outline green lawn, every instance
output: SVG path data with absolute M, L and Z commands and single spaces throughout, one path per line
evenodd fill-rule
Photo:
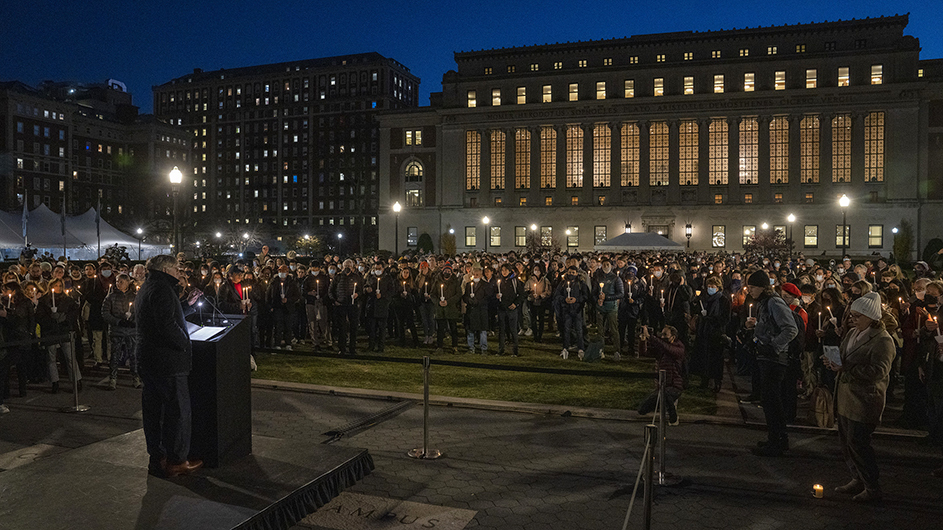
M 259 369 L 254 378 L 345 387 L 417 393 L 422 393 L 421 359 L 424 354 L 432 357 L 430 393 L 437 395 L 582 407 L 634 409 L 653 388 L 653 379 L 633 377 L 633 374 L 654 374 L 654 362 L 649 359 L 624 359 L 618 363 L 609 358 L 593 364 L 577 361 L 575 354 L 567 361 L 559 357 L 559 346 L 541 344 L 522 338 L 519 358 L 460 354 L 433 354 L 434 349 L 387 346 L 384 357 L 415 358 L 415 363 L 388 362 L 378 359 L 361 360 L 305 355 L 311 348 L 304 346 L 296 347 L 294 352 L 272 355 L 257 351 L 256 358 Z M 553 373 L 535 373 L 472 367 L 435 365 L 436 360 L 525 368 L 530 367 L 587 372 L 626 373 L 626 377 L 601 377 L 597 375 L 573 375 Z M 691 387 L 679 402 L 680 413 L 714 414 L 716 410 L 715 397 L 711 392 Z

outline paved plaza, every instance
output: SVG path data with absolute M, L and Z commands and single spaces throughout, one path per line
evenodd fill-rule
M 643 421 L 593 418 L 577 413 L 533 413 L 465 407 L 460 401 L 453 406 L 434 406 L 431 410 L 431 447 L 445 453 L 439 460 L 413 460 L 405 454 L 422 443 L 422 405 L 392 410 L 398 399 L 377 399 L 302 391 L 255 387 L 253 391 L 253 427 L 255 435 L 368 448 L 375 461 L 377 470 L 348 491 L 355 495 L 473 511 L 474 516 L 466 528 L 521 529 L 621 529 L 643 450 Z M 878 436 L 875 440 L 886 496 L 882 505 L 861 506 L 831 491 L 848 479 L 834 433 L 809 431 L 792 433 L 792 450 L 783 458 L 766 459 L 754 456 L 747 449 L 765 436 L 762 431 L 729 418 L 722 422 L 681 416 L 681 425 L 669 429 L 667 470 L 686 479 L 682 487 L 658 490 L 653 511 L 653 528 L 732 528 L 755 529 L 794 528 L 937 528 L 943 514 L 943 480 L 930 478 L 929 470 L 940 465 L 940 454 L 908 436 Z M 93 408 L 81 415 L 60 413 L 57 408 L 71 404 L 70 394 L 52 395 L 34 390 L 27 398 L 10 398 L 11 413 L 0 417 L 0 469 L 7 469 L 140 428 L 140 394 L 122 379 L 117 393 L 87 387 L 80 400 Z M 641 499 L 637 501 L 629 528 L 641 528 Z M 813 499 L 810 488 L 816 483 L 825 485 L 825 499 Z M 357 422 L 390 411 L 366 426 Z M 295 529 L 314 528 L 306 518 Z M 633 418 L 635 414 L 611 414 L 615 417 Z M 325 434 L 347 429 L 345 436 Z

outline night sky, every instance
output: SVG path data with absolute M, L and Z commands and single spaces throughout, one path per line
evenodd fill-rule
M 939 30 L 943 1 L 925 0 L 919 2 L 859 0 L 769 2 L 666 0 L 650 2 L 597 0 L 592 2 L 548 0 L 537 2 L 492 1 L 460 2 L 449 0 L 412 2 L 364 0 L 350 2 L 282 0 L 276 2 L 188 0 L 127 0 L 119 1 L 13 0 L 5 2 L 0 22 L 0 81 L 17 80 L 33 85 L 45 79 L 96 82 L 112 78 L 125 82 L 143 113 L 152 111 L 151 87 L 200 68 L 210 70 L 374 51 L 400 62 L 421 78 L 420 105 L 428 105 L 428 93 L 441 90 L 442 74 L 455 67 L 452 52 L 582 40 L 595 40 L 651 33 L 693 30 L 701 31 L 827 21 L 911 13 L 906 33 L 920 39 L 923 58 L 943 58 L 943 35 Z

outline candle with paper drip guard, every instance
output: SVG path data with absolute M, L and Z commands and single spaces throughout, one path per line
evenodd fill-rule
M 748 307 L 748 318 L 752 318 L 752 308 L 753 304 L 751 302 Z
M 351 296 L 352 302 L 355 300 L 356 295 L 357 283 L 355 282 L 353 287 L 353 291 Z M 379 290 L 378 293 L 379 295 Z
M 570 298 L 571 290 L 571 285 L 568 281 L 566 291 L 567 289 L 567 298 Z
M 660 302 L 661 306 L 665 306 L 664 289 L 661 289 L 660 296 Z
M 440 284 L 440 299 L 441 301 L 445 301 L 444 292 L 444 284 Z
M 130 319 L 132 315 L 132 312 L 133 302 L 130 302 L 128 307 L 128 311 L 126 313 L 126 318 Z
M 407 294 L 406 287 L 406 282 L 404 281 L 402 282 L 403 286 L 403 294 L 404 298 Z
M 501 283 L 501 279 L 498 279 L 497 282 L 497 291 L 498 289 L 497 295 L 497 297 L 500 301 L 502 297 L 502 294 L 500 290 Z
M 52 312 L 55 313 L 57 312 L 57 309 L 55 301 L 55 290 L 51 288 L 50 292 L 51 292 Z

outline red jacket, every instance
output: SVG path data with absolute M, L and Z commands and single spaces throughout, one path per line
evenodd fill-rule
M 657 361 L 657 371 L 666 370 L 666 385 L 683 391 L 683 381 L 681 375 L 682 364 L 685 354 L 685 347 L 683 342 L 677 338 L 671 343 L 669 343 L 656 336 L 650 336 L 647 342 L 651 355 L 655 357 Z

